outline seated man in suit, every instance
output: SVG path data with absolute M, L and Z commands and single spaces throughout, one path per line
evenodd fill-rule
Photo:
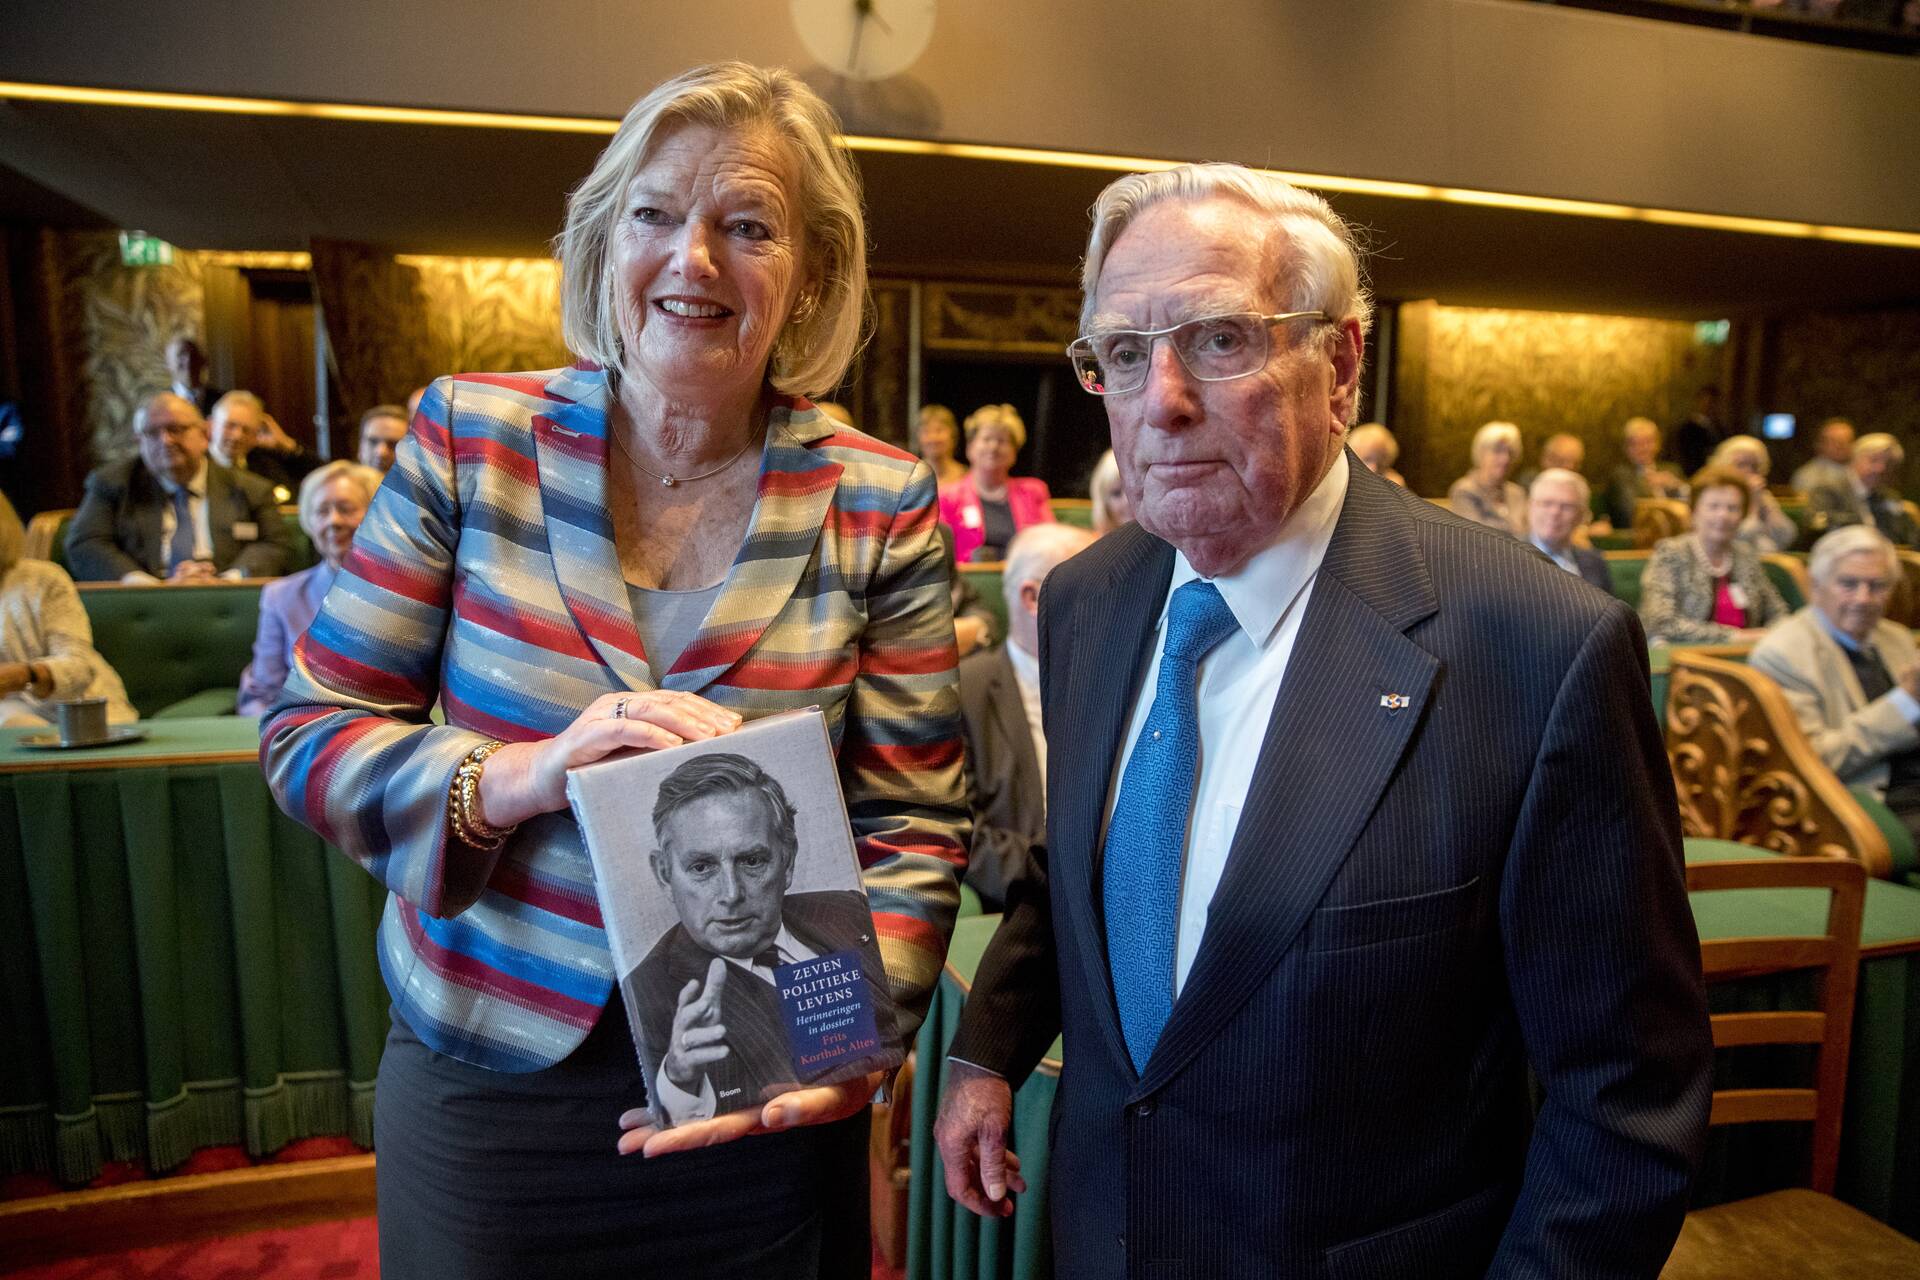
M 1845 483 L 1821 485 L 1808 493 L 1808 526 L 1815 533 L 1856 524 L 1871 524 L 1898 546 L 1912 546 L 1920 542 L 1920 532 L 1904 506 L 1901 493 L 1887 482 L 1889 475 L 1903 463 L 1904 449 L 1896 438 L 1886 433 L 1873 433 L 1857 439 Z
M 320 465 L 319 460 L 299 447 L 268 414 L 260 398 L 248 390 L 229 391 L 216 402 L 209 418 L 210 449 L 213 459 L 230 470 L 256 475 L 273 487 L 276 503 L 292 503 L 301 480 Z
M 1000 911 L 1007 901 L 1009 886 L 1025 873 L 1029 848 L 1044 839 L 1046 748 L 1040 713 L 1037 618 L 1042 583 L 1054 567 L 1094 542 L 1091 531 L 1060 523 L 1034 525 L 1019 532 L 1010 544 L 1003 574 L 1003 589 L 1009 618 L 1007 644 L 967 655 L 959 666 L 960 695 L 970 770 L 974 831 L 966 881 L 975 888 L 989 911 Z
M 679 920 L 621 982 L 651 1060 L 661 1065 L 654 1083 L 657 1099 L 676 1124 L 755 1106 L 799 1082 L 774 981 L 776 966 L 817 958 L 859 938 L 867 973 L 881 973 L 866 900 L 857 890 L 789 894 L 798 848 L 795 811 L 778 782 L 745 756 L 723 753 L 698 756 L 675 770 L 660 786 L 652 816 L 658 846 L 649 857 L 654 874 L 673 901 Z
M 1528 517 L 1530 539 L 1533 545 L 1566 571 L 1577 574 L 1597 588 L 1611 594 L 1611 577 L 1603 555 L 1595 549 L 1573 545 L 1574 532 L 1584 524 L 1590 509 L 1591 490 L 1583 477 L 1569 469 L 1551 468 L 1541 472 L 1533 481 L 1529 492 Z
M 1664 498 L 1684 501 L 1688 495 L 1688 485 L 1669 465 L 1656 461 L 1662 444 L 1660 429 L 1650 418 L 1636 417 L 1627 421 L 1622 428 L 1622 443 L 1626 461 L 1615 469 L 1608 487 L 1608 512 L 1615 529 L 1623 531 L 1632 529 L 1637 501 L 1642 498 Z
M 1773 628 L 1750 655 L 1749 665 L 1778 682 L 1816 753 L 1846 784 L 1874 789 L 1907 826 L 1920 835 L 1920 685 L 1920 653 L 1909 630 L 1883 618 L 1886 606 L 1901 573 L 1890 541 L 1869 525 L 1854 525 L 1828 533 L 1814 546 L 1809 561 L 1810 603 Z
M 185 334 L 178 334 L 167 343 L 164 356 L 171 380 L 171 390 L 194 407 L 204 417 L 223 395 L 224 391 L 209 385 L 207 381 L 208 360 L 205 351 L 195 339 Z
M 1847 486 L 1856 429 L 1846 418 L 1832 417 L 1821 424 L 1816 439 L 1816 456 L 1796 469 L 1791 478 L 1791 487 L 1803 494 L 1809 494 L 1816 489 Z
M 85 480 L 85 495 L 69 527 L 65 547 L 69 567 L 75 580 L 147 583 L 276 576 L 284 570 L 287 552 L 285 527 L 267 482 L 210 460 L 207 424 L 192 405 L 174 393 L 160 393 L 144 400 L 133 416 L 139 456 L 97 467 Z
M 1530 490 L 1534 481 L 1544 471 L 1560 469 L 1580 474 L 1584 471 L 1585 453 L 1584 441 L 1578 436 L 1562 432 L 1550 436 L 1540 445 L 1538 466 L 1522 472 L 1518 478 L 1519 483 Z

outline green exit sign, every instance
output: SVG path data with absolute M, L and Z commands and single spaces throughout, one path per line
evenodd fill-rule
M 121 258 L 123 266 L 162 266 L 170 264 L 173 259 L 173 247 L 163 240 L 139 231 L 122 231 L 119 235 Z

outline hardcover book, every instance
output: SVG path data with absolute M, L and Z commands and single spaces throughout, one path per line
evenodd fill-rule
M 656 1123 L 664 1128 L 762 1105 L 780 1093 L 892 1069 L 903 1058 L 825 720 L 817 708 L 752 721 L 730 735 L 659 751 L 624 754 L 571 770 L 566 789 L 594 866 L 600 907 Z

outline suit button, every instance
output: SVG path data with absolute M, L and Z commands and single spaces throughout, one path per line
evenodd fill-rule
M 1144 1101 L 1137 1104 L 1134 1108 L 1135 1117 L 1144 1119 L 1151 1116 L 1155 1110 L 1155 1104 L 1151 1101 Z

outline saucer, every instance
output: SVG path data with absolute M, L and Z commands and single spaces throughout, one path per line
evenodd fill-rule
M 141 740 L 147 736 L 147 729 L 141 725 L 118 725 L 109 727 L 107 738 L 97 742 L 66 744 L 60 742 L 57 733 L 52 731 L 30 734 L 20 739 L 18 745 L 33 749 L 74 750 L 112 746 Z

